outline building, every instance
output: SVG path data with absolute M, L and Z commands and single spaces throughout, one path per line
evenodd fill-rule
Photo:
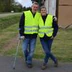
M 72 24 L 72 13 L 71 15 L 72 11 L 72 0 L 59 0 L 58 9 L 58 22 L 59 26 L 65 27 L 71 24 Z M 48 13 L 50 13 L 54 15 L 57 15 L 55 14 L 56 10 L 55 7 L 56 9 L 56 0 L 46 0 L 45 3 L 45 5 L 47 9 Z
M 58 21 L 59 25 L 60 25 L 65 27 L 71 24 L 72 24 L 72 0 L 59 0 L 59 6 L 58 17 L 59 15 Z

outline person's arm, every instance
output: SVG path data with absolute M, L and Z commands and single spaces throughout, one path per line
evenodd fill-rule
M 20 36 L 24 36 L 24 24 L 25 20 L 24 22 L 25 18 L 24 14 L 23 13 L 20 19 L 19 26 L 19 32 Z
M 53 33 L 53 37 L 55 37 L 57 35 L 58 29 L 57 19 L 54 17 L 53 18 L 53 29 L 54 27 Z

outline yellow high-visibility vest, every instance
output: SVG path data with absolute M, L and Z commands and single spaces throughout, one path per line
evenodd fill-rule
M 38 32 L 39 37 L 42 37 L 40 38 L 44 37 L 44 33 L 45 34 L 49 37 L 51 37 L 53 33 L 54 28 L 53 30 L 52 26 L 53 20 L 53 16 L 52 15 L 48 15 L 46 19 L 45 24 L 44 22 L 41 16 L 40 15 L 39 24 L 39 34 Z
M 38 25 L 40 14 L 41 13 L 36 12 L 35 17 L 33 17 L 33 15 L 30 10 L 28 11 L 26 11 L 24 12 L 25 16 L 25 27 L 24 25 L 25 29 L 24 34 L 31 34 L 38 33 Z

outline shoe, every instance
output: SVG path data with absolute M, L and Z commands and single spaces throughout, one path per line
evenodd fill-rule
M 54 62 L 54 67 L 58 67 L 58 60 L 56 60 L 55 64 Z
M 27 62 L 27 67 L 30 68 L 34 67 L 33 66 L 32 64 L 28 64 Z
M 47 69 L 47 65 L 45 64 L 44 63 L 41 69 L 43 70 Z

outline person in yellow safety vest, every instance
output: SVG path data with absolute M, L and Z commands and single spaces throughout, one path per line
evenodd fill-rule
M 55 67 L 59 66 L 58 65 L 58 61 L 55 56 L 51 53 L 51 47 L 53 40 L 56 35 L 58 30 L 58 26 L 56 22 L 57 19 L 55 19 L 57 18 L 50 14 L 47 14 L 46 8 L 43 6 L 42 6 L 40 11 L 41 13 L 41 15 L 39 19 L 39 29 L 38 34 L 40 38 L 40 41 L 42 45 L 43 49 L 45 53 L 45 55 L 44 62 L 42 66 L 42 70 L 46 69 L 47 68 L 47 64 L 50 57 L 54 62 Z
M 23 39 L 23 45 L 22 43 L 23 52 L 25 56 L 25 61 L 28 68 L 32 68 L 32 58 L 34 53 L 36 42 L 36 40 L 38 32 L 38 22 L 40 15 L 40 13 L 38 13 L 38 8 L 39 6 L 37 2 L 34 2 L 31 8 L 31 10 L 25 11 L 23 13 L 20 20 L 19 27 L 20 39 Z M 28 46 L 29 46 L 29 47 L 28 48 Z

